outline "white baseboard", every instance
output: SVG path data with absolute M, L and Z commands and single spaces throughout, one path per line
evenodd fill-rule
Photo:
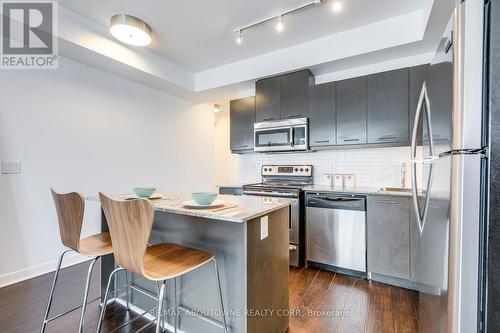
M 51 272 L 55 271 L 57 264 L 57 260 L 49 262 L 31 267 L 13 272 L 2 275 L 0 275 L 0 288 L 19 282 L 42 275 Z M 73 252 L 65 255 L 62 265 L 63 268 L 75 265 L 85 261 L 90 260 L 90 258 L 79 254 L 75 252 Z

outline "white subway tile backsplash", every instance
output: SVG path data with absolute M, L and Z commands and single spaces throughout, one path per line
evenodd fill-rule
M 354 174 L 356 179 L 356 186 L 380 186 L 401 187 L 401 164 L 410 160 L 410 147 L 396 147 L 391 148 L 352 149 L 346 150 L 330 150 L 302 153 L 270 154 L 248 154 L 238 155 L 239 161 L 239 181 L 243 183 L 256 182 L 260 181 L 260 174 L 261 166 L 265 164 L 309 164 L 313 165 L 314 175 L 314 182 L 320 185 L 323 181 L 323 174 L 327 173 L 332 174 Z

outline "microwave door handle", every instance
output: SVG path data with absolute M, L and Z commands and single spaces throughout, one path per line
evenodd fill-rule
M 290 130 L 290 144 L 293 149 L 294 146 L 294 127 L 291 127 Z

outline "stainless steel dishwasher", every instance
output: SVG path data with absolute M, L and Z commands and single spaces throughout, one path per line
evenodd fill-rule
M 306 193 L 306 255 L 309 265 L 318 266 L 325 269 L 361 277 L 366 277 L 366 198 L 362 196 L 349 196 L 330 193 L 310 193 Z

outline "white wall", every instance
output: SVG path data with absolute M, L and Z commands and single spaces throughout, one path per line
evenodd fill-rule
M 55 268 L 55 260 L 61 250 L 56 217 L 49 190 L 52 186 L 59 191 L 79 191 L 86 195 L 93 195 L 100 191 L 111 193 L 129 192 L 134 186 L 155 186 L 164 191 L 188 191 L 213 189 L 213 164 L 214 116 L 210 105 L 198 105 L 61 57 L 59 70 L 21 71 L 0 71 L 0 160 L 22 160 L 22 175 L 0 175 L 0 286 Z M 99 232 L 100 227 L 98 205 L 92 204 L 86 211 L 84 234 Z
M 215 141 L 214 146 L 214 159 L 215 163 L 214 172 L 214 178 L 216 186 L 227 185 L 237 185 L 239 182 L 239 156 L 230 152 L 230 140 L 229 105 L 229 101 L 225 101 L 224 103 L 220 103 L 221 111 L 215 114 L 215 130 L 214 137 Z

